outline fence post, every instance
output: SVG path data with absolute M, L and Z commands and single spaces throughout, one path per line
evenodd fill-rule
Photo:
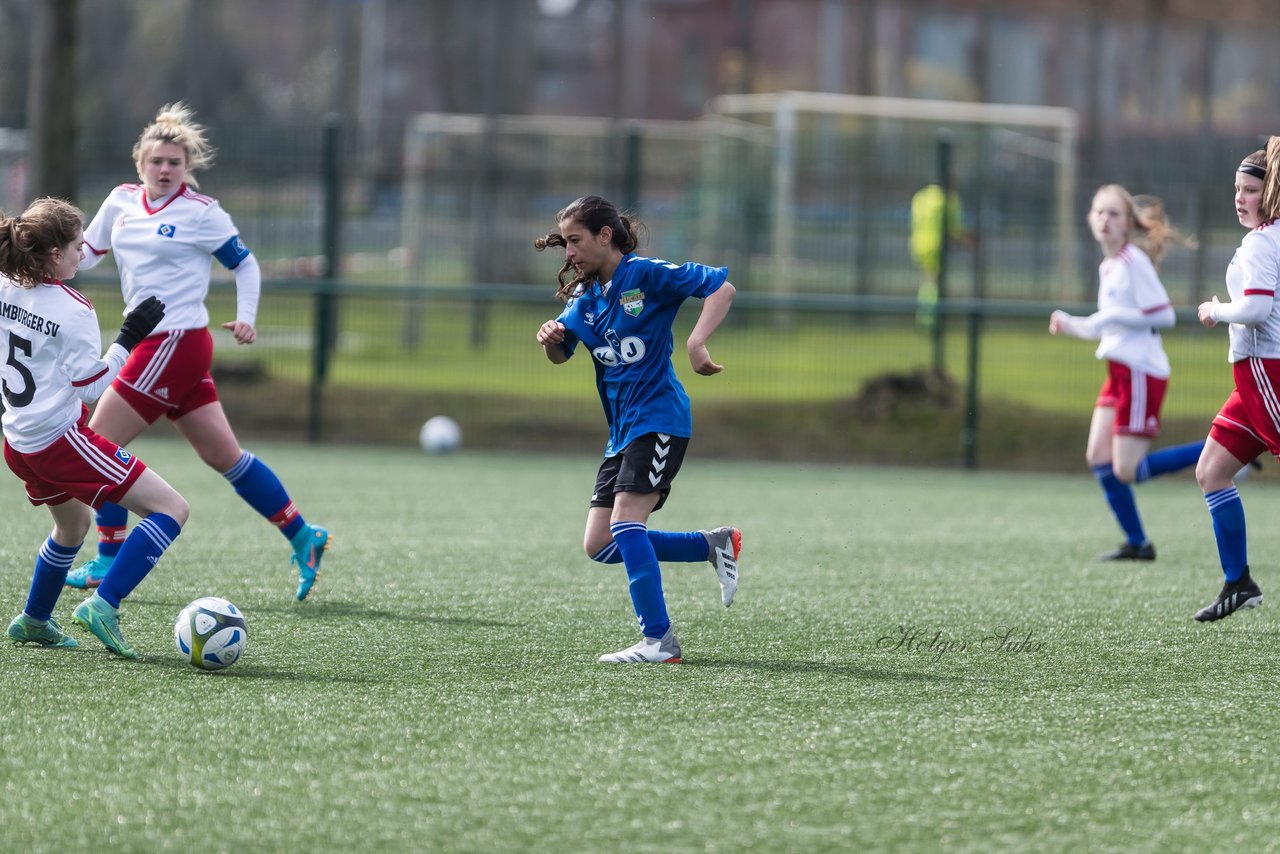
M 952 182 L 952 143 L 951 132 L 944 128 L 938 132 L 937 154 L 938 158 L 938 180 L 942 194 L 942 211 L 940 219 L 941 237 L 935 301 L 933 312 L 933 369 L 939 377 L 945 376 L 945 323 L 946 315 L 943 309 L 948 295 L 946 286 L 950 240 L 950 213 Z
M 964 467 L 972 470 L 978 468 L 978 457 L 977 453 L 980 399 L 979 394 L 980 350 L 982 319 L 981 303 L 975 299 L 968 315 L 967 334 L 967 372 L 965 414 L 965 420 L 962 439 L 963 443 Z
M 335 112 L 325 115 L 323 133 L 323 248 L 325 263 L 321 281 L 315 293 L 315 321 L 313 331 L 313 357 L 312 374 L 309 392 L 308 440 L 316 443 L 322 436 L 323 414 L 323 388 L 327 378 L 331 351 L 336 342 L 337 334 L 335 316 L 335 285 L 340 267 L 340 238 L 342 214 L 341 145 L 342 117 Z

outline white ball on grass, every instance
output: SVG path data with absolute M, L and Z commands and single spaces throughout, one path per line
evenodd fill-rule
M 209 596 L 195 600 L 181 611 L 175 623 L 174 633 L 175 645 L 182 656 L 192 665 L 203 670 L 221 670 L 235 663 L 241 656 L 247 644 L 247 626 L 242 612 L 232 603 L 222 598 Z
M 420 432 L 420 445 L 425 452 L 433 454 L 446 454 L 457 450 L 461 442 L 461 430 L 457 422 L 448 416 L 438 415 L 427 420 L 423 425 Z

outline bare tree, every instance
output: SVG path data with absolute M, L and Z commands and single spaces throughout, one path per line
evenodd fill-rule
M 48 0 L 34 5 L 32 23 L 32 53 L 28 95 L 29 139 L 29 194 L 33 197 L 49 195 L 74 200 L 76 192 L 75 160 L 77 137 L 77 124 L 75 119 L 77 50 L 80 0 Z

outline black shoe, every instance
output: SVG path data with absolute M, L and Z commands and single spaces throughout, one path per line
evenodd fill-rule
M 1156 560 L 1156 552 L 1153 545 L 1149 542 L 1142 545 L 1136 546 L 1126 542 L 1114 551 L 1102 554 L 1097 557 L 1098 561 L 1136 560 L 1151 561 Z
M 1214 602 L 1197 612 L 1193 617 L 1198 621 L 1204 622 L 1217 620 L 1230 615 L 1238 610 L 1251 608 L 1261 604 L 1263 597 L 1261 590 L 1251 577 L 1247 566 L 1238 581 L 1225 583 L 1220 593 Z

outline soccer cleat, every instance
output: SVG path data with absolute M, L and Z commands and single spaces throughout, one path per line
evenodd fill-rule
M 1153 561 L 1157 558 L 1154 546 L 1149 542 L 1139 546 L 1134 545 L 1126 542 L 1114 551 L 1102 554 L 1097 557 L 1097 561 L 1115 561 L 1132 560 Z
M 81 589 L 95 588 L 99 586 L 110 568 L 114 560 L 114 556 L 105 556 L 99 555 L 68 573 L 65 584 L 70 587 Z
M 738 559 L 741 549 L 741 531 L 728 525 L 709 531 L 701 531 L 708 541 L 709 549 L 708 561 L 716 571 L 722 593 L 722 601 L 725 607 L 730 607 L 735 596 L 739 578 Z
M 299 582 L 295 598 L 301 602 L 306 599 L 320 574 L 320 565 L 324 552 L 329 548 L 330 535 L 326 528 L 313 525 L 302 531 L 293 541 L 294 553 L 290 560 L 298 566 Z
M 1255 607 L 1261 604 L 1263 599 L 1262 591 L 1250 575 L 1247 566 L 1240 578 L 1234 582 L 1226 582 L 1214 602 L 1195 613 L 1194 619 L 1201 622 L 1215 621 L 1230 615 L 1236 611 Z
M 78 646 L 78 642 L 63 632 L 57 622 L 51 618 L 41 627 L 33 627 L 25 614 L 20 614 L 8 625 L 7 636 L 17 645 L 32 643 L 45 647 L 58 648 L 74 648 Z
M 73 612 L 72 618 L 74 622 L 94 635 L 112 652 L 124 658 L 137 658 L 138 654 L 134 648 L 130 646 L 121 633 L 117 614 L 111 612 L 104 607 L 94 606 L 94 597 L 90 597 L 77 606 Z
M 639 643 L 614 653 L 601 655 L 597 661 L 604 663 L 681 663 L 681 651 L 679 642 L 675 636 L 673 627 L 669 627 L 662 638 L 644 637 Z

